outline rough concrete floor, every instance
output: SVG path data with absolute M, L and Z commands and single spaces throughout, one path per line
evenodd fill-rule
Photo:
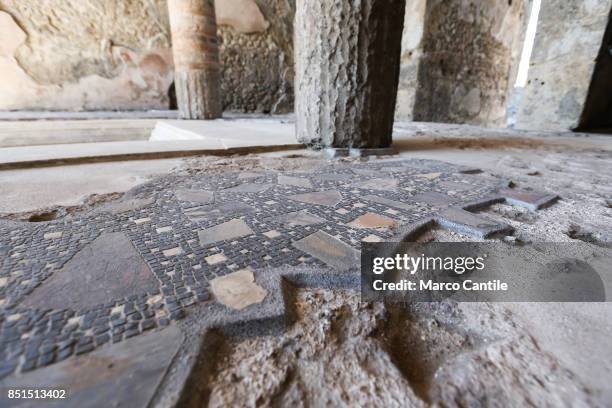
M 380 305 L 360 305 L 356 294 L 343 291 L 296 290 L 297 324 L 280 336 L 266 336 L 244 340 L 224 339 L 225 357 L 221 356 L 209 378 L 201 377 L 213 406 L 307 404 L 402 406 L 408 405 L 485 405 L 497 403 L 545 406 L 609 406 L 612 402 L 612 304 L 445 304 L 410 307 L 404 310 Z M 486 213 L 515 226 L 517 239 L 525 241 L 570 241 L 576 239 L 609 249 L 612 230 L 612 144 L 603 138 L 493 142 L 483 139 L 490 131 L 471 128 L 468 142 L 462 127 L 431 126 L 417 129 L 418 141 L 410 140 L 403 145 L 402 157 L 434 159 L 484 169 L 484 177 L 507 180 L 523 188 L 552 191 L 563 197 L 556 205 L 535 214 L 503 205 L 493 206 Z M 76 204 L 89 195 L 124 191 L 145 178 L 172 169 L 183 173 L 203 169 L 216 172 L 269 168 L 284 170 L 309 170 L 321 165 L 319 159 L 309 152 L 285 155 L 279 153 L 242 158 L 208 158 L 183 160 L 176 169 L 177 161 L 131 163 L 113 172 L 105 172 L 114 165 L 88 165 L 88 174 L 95 174 L 99 183 L 72 189 L 72 180 L 83 180 L 81 166 L 52 169 L 39 169 L 0 174 L 2 184 L 16 177 L 22 182 L 9 185 L 10 201 L 3 201 L 1 213 L 19 213 Z M 58 193 L 34 202 L 40 186 L 55 182 Z M 469 238 L 434 230 L 430 240 L 463 240 Z M 71 175 L 62 181 L 53 176 L 56 171 Z
M 58 207 L 73 207 L 82 205 L 95 196 L 103 196 L 123 193 L 131 188 L 144 182 L 157 175 L 165 174 L 182 165 L 182 159 L 167 159 L 165 160 L 138 161 L 86 164 L 22 170 L 8 170 L 0 172 L 0 185 L 2 189 L 0 196 L 0 214 L 26 213 L 48 209 L 52 211 Z
M 496 402 L 542 406 L 606 406 L 612 403 L 612 305 L 608 303 L 529 303 L 440 305 L 429 310 L 410 313 L 398 322 L 400 329 L 408 332 L 401 347 L 385 350 L 389 335 L 385 328 L 394 312 L 379 305 L 359 306 L 353 294 L 326 291 L 314 292 L 304 291 L 298 295 L 301 321 L 281 339 L 262 338 L 233 343 L 233 348 L 211 385 L 211 405 L 216 406 L 243 401 L 256 405 L 273 406 L 280 402 L 295 404 L 305 401 L 309 404 L 401 406 L 433 403 L 466 405 Z M 452 149 L 442 146 L 430 150 L 401 153 L 403 157 L 432 159 L 482 168 L 491 177 L 506 179 L 519 186 L 558 193 L 563 199 L 551 208 L 535 213 L 505 205 L 497 205 L 487 211 L 488 215 L 513 225 L 517 229 L 516 237 L 524 241 L 569 242 L 575 239 L 610 248 L 612 243 L 612 155 L 609 150 L 593 148 L 570 150 L 559 148 Z M 469 239 L 440 231 L 431 239 L 445 241 Z M 419 372 L 429 375 L 424 384 L 411 382 L 411 378 L 419 378 Z M 464 336 L 464 331 L 488 340 L 483 342 Z M 395 353 L 403 347 L 409 355 L 398 357 Z M 449 321 L 458 314 L 460 321 Z

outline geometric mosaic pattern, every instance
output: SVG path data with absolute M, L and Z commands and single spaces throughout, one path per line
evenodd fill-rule
M 172 175 L 156 179 L 131 191 L 121 200 L 93 210 L 42 223 L 0 222 L 0 378 L 17 370 L 23 372 L 64 360 L 72 355 L 87 353 L 106 343 L 116 343 L 180 319 L 188 308 L 197 303 L 210 301 L 210 281 L 238 270 L 296 266 L 347 269 L 357 255 L 362 241 L 390 240 L 404 227 L 490 196 L 500 187 L 462 167 L 428 160 L 377 160 L 360 164 L 330 164 L 314 171 L 300 172 L 253 171 L 218 174 Z M 91 295 L 104 292 L 104 299 Z

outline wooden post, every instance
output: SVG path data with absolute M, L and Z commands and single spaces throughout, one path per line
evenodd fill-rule
M 314 147 L 369 149 L 388 148 L 391 143 L 399 74 L 402 34 L 406 0 L 364 0 L 358 1 L 336 0 L 297 0 L 294 41 L 296 61 L 296 127 L 298 140 Z
M 180 119 L 212 119 L 222 117 L 222 101 L 220 87 L 220 67 L 216 29 L 216 20 L 213 0 L 168 0 L 170 22 L 175 73 L 175 86 Z

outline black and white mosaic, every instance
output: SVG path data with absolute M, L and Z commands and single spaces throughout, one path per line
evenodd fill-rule
M 106 343 L 116 343 L 180 319 L 193 304 L 211 301 L 210 280 L 244 269 L 254 270 L 284 266 L 317 266 L 323 268 L 350 269 L 363 241 L 391 240 L 406 226 L 447 214 L 461 214 L 448 225 L 474 223 L 475 215 L 461 215 L 468 204 L 496 197 L 500 184 L 477 174 L 473 170 L 440 162 L 419 160 L 380 160 L 359 164 L 331 164 L 309 172 L 290 172 L 258 171 L 161 177 L 133 190 L 120 200 L 89 211 L 42 223 L 0 222 L 0 377 L 19 371 L 24 372 L 91 351 Z M 551 197 L 540 195 L 532 200 L 542 203 Z M 530 200 L 529 194 L 515 198 L 517 202 Z

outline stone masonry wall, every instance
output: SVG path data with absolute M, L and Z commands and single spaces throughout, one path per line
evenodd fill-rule
M 513 66 L 518 63 L 516 50 L 522 47 L 520 40 L 523 32 L 524 4 L 522 0 L 486 0 L 475 2 L 468 0 L 428 0 L 424 13 L 424 28 L 418 51 L 420 55 L 413 116 L 414 120 L 435 122 L 468 123 L 491 126 L 504 125 L 506 115 L 506 101 L 512 78 Z

